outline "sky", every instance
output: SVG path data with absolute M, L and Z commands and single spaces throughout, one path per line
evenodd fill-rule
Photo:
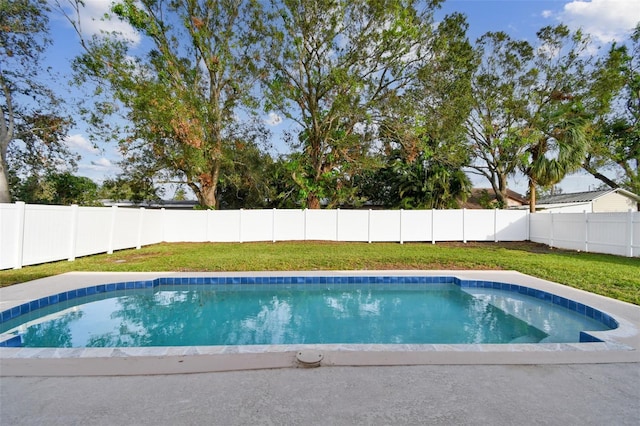
M 533 41 L 538 30 L 547 25 L 554 25 L 562 22 L 572 29 L 581 28 L 592 36 L 595 42 L 603 46 L 613 41 L 621 42 L 627 39 L 640 18 L 640 0 L 446 0 L 436 18 L 452 12 L 464 13 L 469 23 L 469 37 L 472 41 L 489 31 L 505 31 L 514 38 Z M 105 178 L 115 177 L 119 170 L 116 164 L 120 156 L 114 143 L 94 145 L 89 139 L 87 129 L 81 119 L 77 118 L 77 123 L 66 140 L 67 146 L 82 156 L 77 175 L 86 176 L 100 184 Z M 55 83 L 63 90 L 71 90 L 66 83 L 71 77 L 70 63 L 80 52 L 78 38 L 71 26 L 61 15 L 53 13 L 51 17 L 51 32 L 53 44 L 46 56 L 46 63 L 58 74 Z M 112 0 L 84 0 L 85 7 L 81 12 L 84 32 L 88 35 L 97 33 L 104 28 L 120 30 L 134 41 L 139 41 L 140 37 L 131 28 L 120 22 L 104 22 L 99 19 L 108 11 Z M 583 172 L 568 176 L 559 185 L 565 193 L 592 190 L 601 183 Z M 282 141 L 283 132 L 291 125 L 275 114 L 265 114 L 264 119 L 272 133 L 272 142 L 277 153 L 287 153 L 287 147 Z M 522 175 L 509 181 L 510 189 L 525 194 L 528 182 Z M 487 179 L 471 176 L 475 187 L 490 187 Z M 70 99 L 78 94 L 72 91 L 68 94 Z M 58 0 L 63 4 L 67 0 Z

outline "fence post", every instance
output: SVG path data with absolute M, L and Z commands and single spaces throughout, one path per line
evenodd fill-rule
M 70 206 L 71 210 L 70 220 L 71 222 L 71 228 L 69 246 L 69 252 L 68 261 L 75 261 L 76 245 L 77 238 L 78 220 L 78 215 L 79 209 L 78 205 L 74 204 Z
M 211 209 L 206 209 L 205 211 L 204 209 L 205 221 L 205 241 L 207 242 L 211 242 L 212 238 L 210 234 L 210 228 L 209 224 L 210 224 Z
M 335 240 L 338 241 L 339 241 L 339 216 L 340 210 L 338 207 L 336 210 L 336 227 L 335 232 L 336 230 L 336 235 Z
M 465 222 L 466 210 L 464 207 L 462 210 L 462 231 L 463 243 L 467 244 L 465 228 Z
M 13 269 L 21 269 L 23 264 L 24 246 L 25 220 L 25 203 L 21 201 L 15 202 L 16 208 L 15 212 L 16 216 L 16 221 L 17 227 L 15 237 L 16 237 L 16 241 L 15 261 Z
M 372 243 L 371 234 L 371 209 L 369 209 L 368 212 L 368 218 L 367 216 L 368 222 L 368 243 L 370 244 Z
M 238 233 L 239 243 L 241 243 L 243 242 L 242 237 L 242 213 L 243 209 L 239 209 L 239 222 Z
M 276 214 L 276 210 L 277 209 L 273 208 L 272 213 L 272 242 L 275 243 L 276 241 L 276 232 L 275 228 L 276 218 L 275 220 Z
M 307 238 L 307 209 L 306 207 L 303 211 L 303 223 L 304 221 L 303 228 L 303 238 L 306 242 Z
M 498 210 L 497 208 L 494 208 L 494 242 L 498 243 L 497 230 L 497 224 L 498 218 L 497 220 L 498 212 L 497 214 Z
M 116 221 L 116 217 L 118 209 L 118 205 L 113 205 L 111 208 L 112 210 L 109 241 L 108 244 L 107 254 L 113 254 L 113 250 L 115 235 Z
M 400 209 L 399 218 L 399 222 L 400 240 L 400 244 L 403 244 L 402 226 L 403 210 L 403 209 Z
M 627 213 L 626 228 L 627 241 L 626 242 L 626 257 L 633 257 L 633 213 L 630 208 Z
M 166 242 L 166 220 L 165 207 L 161 208 L 161 242 Z
M 554 227 L 554 213 L 550 212 L 550 224 L 549 229 L 550 227 L 549 234 L 549 247 L 552 248 L 553 248 Z
M 584 209 L 583 214 L 585 226 L 584 232 L 585 231 L 584 252 L 588 252 L 589 250 L 589 218 L 588 213 Z
M 432 244 L 435 244 L 434 224 L 435 218 L 435 209 L 432 208 L 431 215 L 431 228 Z
M 145 208 L 141 207 L 139 210 L 138 230 L 137 241 L 136 249 L 141 249 L 142 235 L 143 226 L 144 220 L 144 216 Z

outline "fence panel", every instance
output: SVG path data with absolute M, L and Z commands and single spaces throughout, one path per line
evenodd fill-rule
M 539 213 L 535 214 L 529 214 L 529 237 L 531 241 L 540 243 L 550 245 L 551 241 L 551 233 L 552 229 L 551 224 L 552 214 L 542 214 Z
M 22 266 L 49 262 L 68 258 L 72 242 L 71 237 L 75 231 L 72 229 L 71 216 L 71 206 L 31 205 L 25 205 L 23 253 Z
M 337 224 L 337 240 L 340 241 L 365 242 L 369 241 L 369 218 L 370 212 L 361 210 L 336 210 Z
M 464 239 L 468 241 L 495 241 L 495 210 L 464 210 Z
M 134 209 L 118 208 L 113 210 L 115 211 L 115 218 L 114 227 L 112 230 L 112 241 L 111 250 L 118 250 L 135 247 L 137 246 L 141 212 L 145 211 L 141 209 Z
M 370 237 L 372 242 L 401 242 L 401 218 L 404 219 L 404 211 L 398 210 L 372 210 L 370 213 Z
M 273 210 L 240 210 L 241 229 L 240 238 L 242 242 L 259 241 L 273 241 Z
M 15 268 L 19 249 L 18 235 L 19 226 L 18 222 L 19 204 L 0 204 L 0 269 Z
M 74 257 L 77 257 L 109 251 L 110 246 L 112 219 L 114 214 L 113 209 L 100 207 L 79 207 L 78 210 L 75 250 Z
M 496 215 L 495 220 L 495 233 L 496 231 L 495 241 L 520 241 L 529 240 L 529 234 L 530 230 L 529 225 L 529 218 L 532 217 L 527 210 L 500 210 L 498 209 L 494 211 Z
M 463 218 L 463 210 L 434 210 L 433 213 L 434 217 L 433 218 L 434 225 L 433 230 L 433 234 L 434 241 L 464 241 Z
M 163 218 L 164 210 L 145 210 L 142 222 L 142 228 L 140 231 L 140 245 L 147 245 L 159 243 L 164 241 L 163 234 Z
M 549 244 L 555 247 L 560 247 L 573 250 L 584 250 L 585 243 L 587 236 L 585 220 L 585 213 L 552 213 L 551 221 L 553 228 L 552 242 Z
M 588 219 L 588 251 L 621 255 L 626 255 L 626 244 L 628 234 L 627 223 L 628 214 L 624 213 L 591 213 L 586 215 Z
M 166 242 L 204 242 L 208 240 L 208 219 L 207 215 L 208 211 L 204 210 L 192 210 L 188 211 L 172 210 L 164 210 L 163 218 L 164 234 L 164 238 Z
M 640 212 L 620 212 L 616 213 L 538 213 L 529 216 L 530 230 L 530 240 L 559 248 L 636 257 L 640 256 L 640 229 Z
M 401 234 L 403 242 L 419 242 L 432 241 L 433 234 L 432 233 L 432 210 L 404 210 L 402 213 L 402 225 Z
M 206 232 L 206 241 L 213 242 L 240 242 L 240 232 L 241 222 L 240 211 L 224 210 L 210 210 L 201 212 L 205 215 L 206 222 L 205 226 Z
M 276 241 L 299 241 L 305 239 L 305 210 L 284 210 L 274 210 L 274 234 L 273 239 Z
M 640 212 L 634 212 L 630 221 L 630 226 L 632 227 L 632 231 L 630 236 L 629 249 L 625 256 L 640 257 Z
M 337 217 L 339 213 L 339 210 L 306 210 L 305 225 L 306 232 L 305 239 L 308 240 L 318 240 L 333 241 L 337 240 Z

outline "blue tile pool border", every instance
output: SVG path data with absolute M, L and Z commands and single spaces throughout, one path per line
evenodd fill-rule
M 310 285 L 382 285 L 415 284 L 419 285 L 430 284 L 454 284 L 464 288 L 485 288 L 513 292 L 533 297 L 563 307 L 600 322 L 611 329 L 619 328 L 619 322 L 606 313 L 578 302 L 544 291 L 521 285 L 493 281 L 475 280 L 465 280 L 450 276 L 373 276 L 254 276 L 238 277 L 234 276 L 196 277 L 163 277 L 152 280 L 119 282 L 99 285 L 76 289 L 33 300 L 0 312 L 0 324 L 36 310 L 50 305 L 86 296 L 117 291 L 155 288 L 160 286 L 205 285 L 215 285 L 236 286 L 240 289 L 248 285 L 291 285 L 293 289 L 301 289 Z M 592 342 L 600 340 L 582 331 L 579 342 Z M 11 338 L 0 342 L 0 347 L 15 346 Z

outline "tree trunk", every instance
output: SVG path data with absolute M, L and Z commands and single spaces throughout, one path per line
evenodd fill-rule
M 4 161 L 0 161 L 0 203 L 11 203 L 11 196 L 9 190 L 7 171 L 6 165 Z
M 310 209 L 320 209 L 320 200 L 316 193 L 309 193 L 309 194 L 307 198 L 307 207 Z
M 209 184 L 207 185 L 203 183 L 201 186 L 201 192 L 202 196 L 200 201 L 201 207 L 209 209 L 215 209 L 217 205 L 216 193 L 217 185 L 213 184 Z
M 534 181 L 530 178 L 529 181 L 529 199 L 530 213 L 535 213 L 536 211 L 536 186 Z
M 508 201 L 507 186 L 506 175 L 501 174 L 498 176 L 499 182 L 499 189 L 496 193 L 496 199 L 500 204 L 502 209 L 508 209 Z

